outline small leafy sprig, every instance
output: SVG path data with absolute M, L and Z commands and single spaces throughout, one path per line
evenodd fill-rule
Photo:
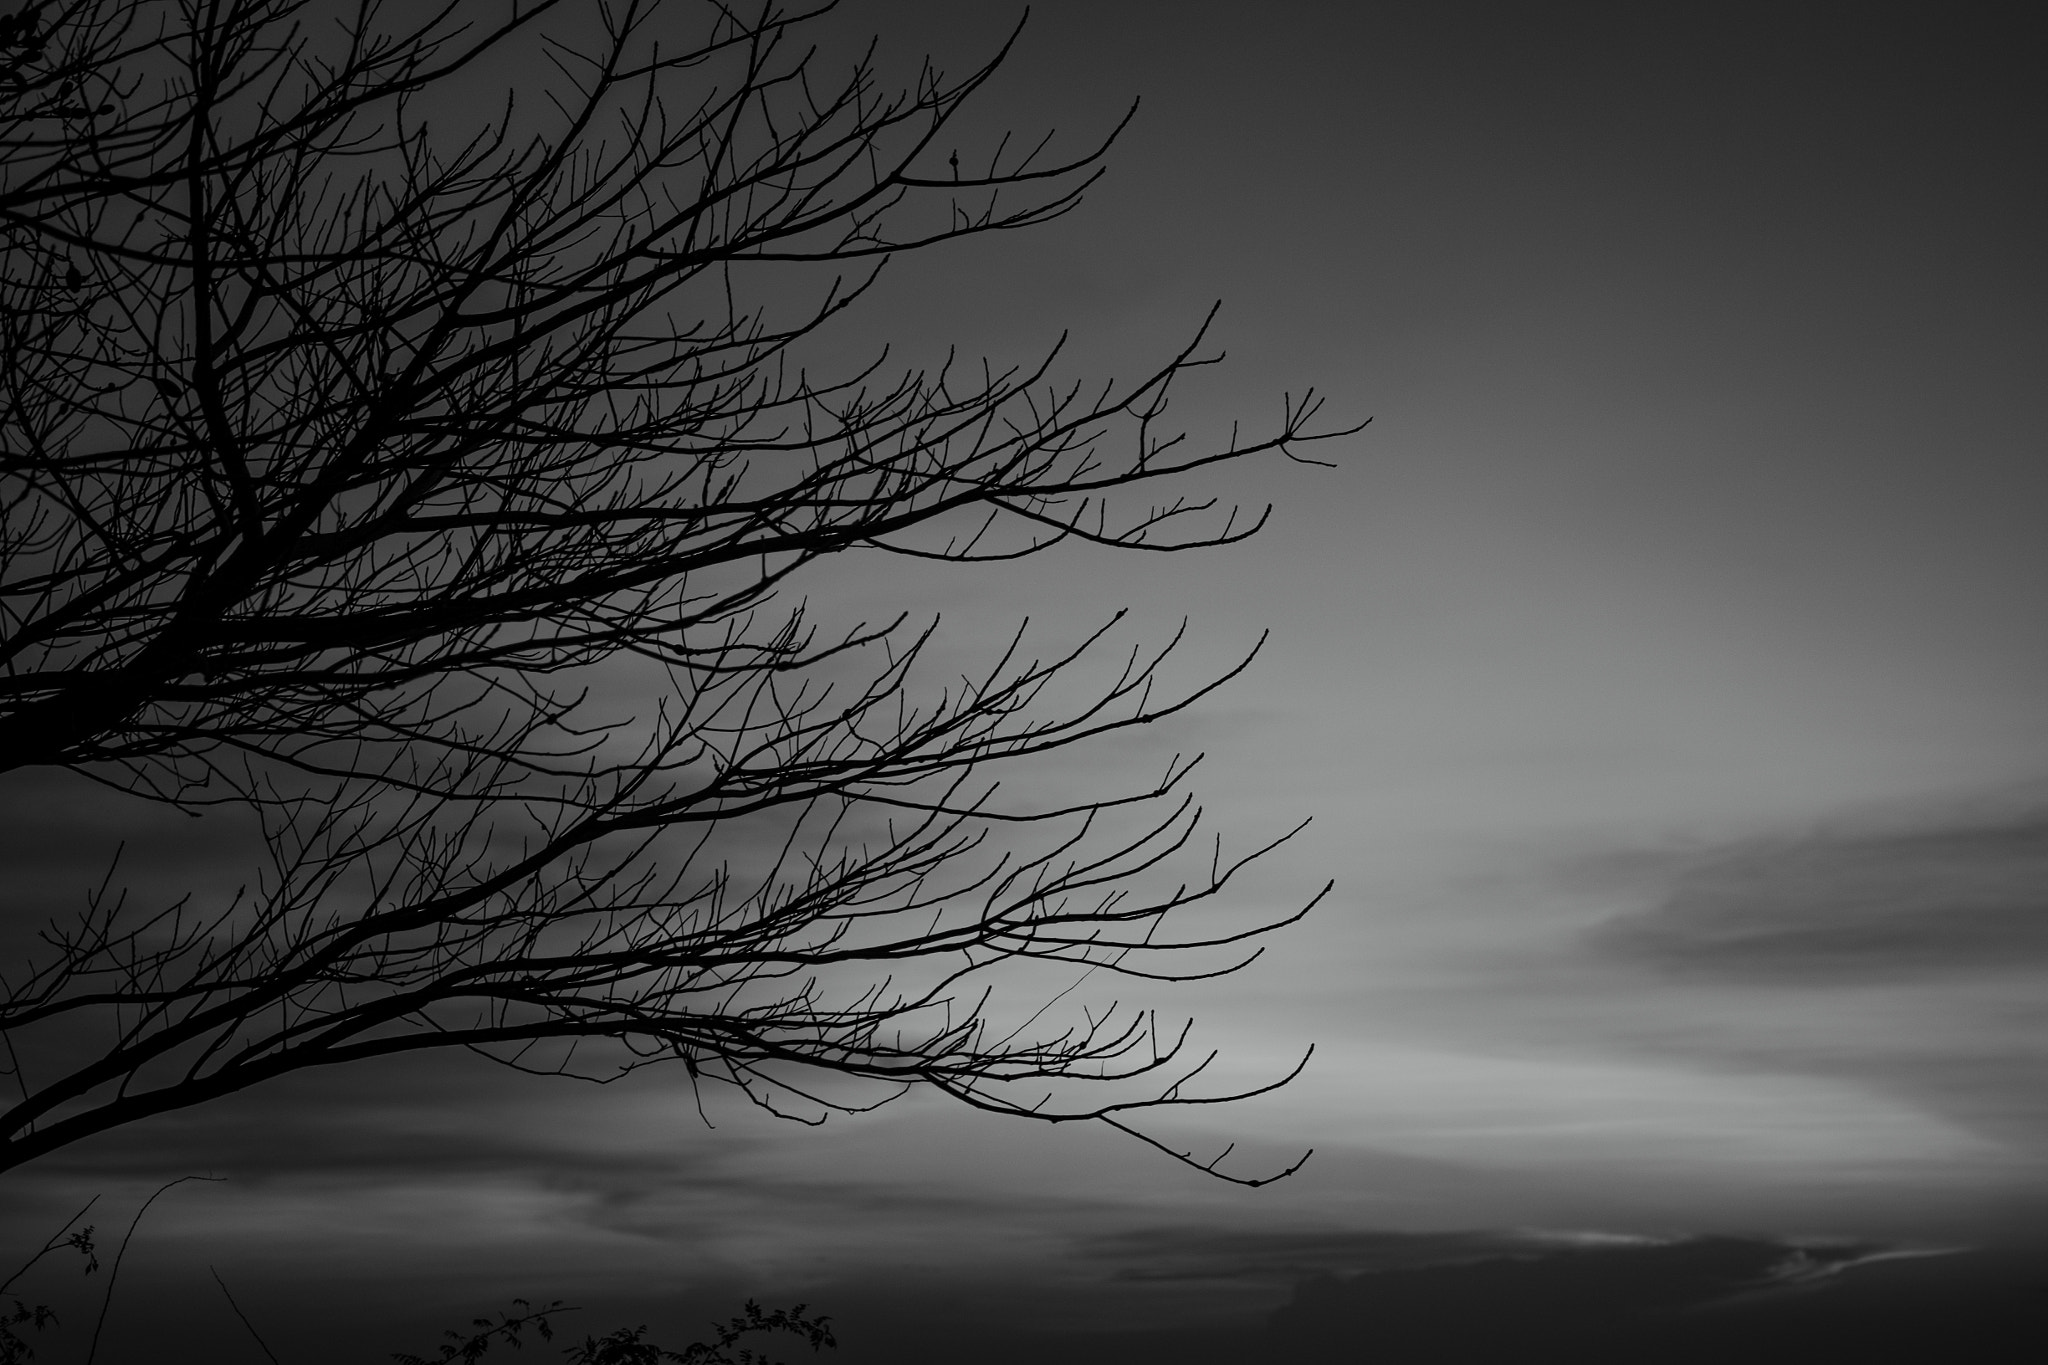
M 25 1326 L 35 1334 L 58 1321 L 58 1314 L 49 1305 L 40 1303 L 31 1306 L 16 1297 L 10 1309 L 0 1310 L 0 1365 L 22 1365 L 36 1357 L 32 1341 L 14 1329 Z M 90 1201 L 21 1266 L 0 1285 L 0 1293 L 5 1293 L 44 1257 L 68 1248 L 85 1257 L 84 1273 L 89 1275 L 99 1268 L 93 1225 L 76 1226 L 95 1201 Z

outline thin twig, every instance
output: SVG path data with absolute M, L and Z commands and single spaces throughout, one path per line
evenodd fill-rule
M 189 1181 L 219 1182 L 223 1177 L 186 1175 L 174 1179 L 161 1186 L 144 1201 L 131 1223 L 118 1248 L 110 1269 L 106 1288 L 85 1365 L 93 1365 L 122 1262 L 129 1244 L 144 1215 L 157 1199 L 176 1186 Z
M 220 1288 L 230 1307 L 268 1359 L 275 1365 L 280 1365 L 277 1358 L 264 1341 L 253 1324 L 236 1302 L 221 1276 L 213 1266 L 209 1265 L 209 1273 Z

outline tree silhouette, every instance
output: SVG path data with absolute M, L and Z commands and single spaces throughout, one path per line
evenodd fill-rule
M 1170 716 L 1238 670 L 1170 691 L 1161 671 L 1178 644 L 1118 645 L 1114 618 L 1078 645 L 1039 656 L 1022 631 L 980 671 L 935 688 L 921 663 L 934 629 L 905 617 L 829 630 L 805 612 L 803 584 L 886 556 L 952 563 L 1023 558 L 1072 542 L 1158 552 L 1241 540 L 1263 521 L 1185 494 L 1126 511 L 1114 493 L 1310 441 L 1314 399 L 1287 400 L 1277 431 L 1198 452 L 1160 426 L 1170 386 L 1207 358 L 1196 340 L 1131 385 L 1054 383 L 1051 354 L 1032 366 L 839 364 L 820 345 L 893 254 L 1045 222 L 1073 208 L 1109 143 L 1063 159 L 1006 141 L 966 159 L 942 137 L 1010 48 L 956 80 L 927 65 L 902 88 L 884 83 L 873 49 L 836 67 L 806 36 L 823 11 L 556 1 L 385 6 L 297 0 L 80 0 L 28 4 L 0 23 L 0 233 L 5 233 L 0 391 L 0 770 L 69 769 L 131 799 L 249 821 L 262 838 L 241 896 L 131 904 L 109 884 L 7 971 L 0 1021 L 20 1099 L 6 1112 L 1 1167 L 298 1069 L 459 1046 L 519 1068 L 604 1078 L 664 1058 L 778 1110 L 855 1107 L 920 1082 L 992 1111 L 1128 1126 L 1133 1108 L 1225 1100 L 1182 1088 L 1205 1065 L 1147 1010 L 1086 1013 L 1071 1028 L 1003 1014 L 986 982 L 1032 960 L 1175 980 L 1236 969 L 1247 941 L 1299 916 L 1173 933 L 1248 860 L 1196 839 L 1187 763 L 1082 805 L 1004 805 L 987 770 Z M 631 673 L 662 685 L 638 716 L 606 712 L 592 686 Z M 1075 1099 L 1064 1083 L 1137 1079 L 1144 1085 Z M 808 1094 L 818 1072 L 880 1084 Z

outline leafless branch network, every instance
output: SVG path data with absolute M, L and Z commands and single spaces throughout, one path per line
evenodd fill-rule
M 947 131 L 1010 50 L 957 78 L 927 66 L 899 89 L 870 52 L 839 64 L 807 37 L 823 11 L 573 0 L 404 6 L 310 0 L 41 0 L 0 21 L 0 770 L 68 769 L 132 799 L 254 819 L 265 851 L 239 899 L 136 906 L 109 884 L 6 973 L 0 1020 L 15 1088 L 0 1166 L 298 1069 L 459 1046 L 517 1067 L 603 1078 L 660 1059 L 784 1109 L 819 1072 L 895 1087 L 923 1083 L 1000 1113 L 1129 1125 L 1135 1109 L 1197 1103 L 1182 1030 L 1130 1009 L 998 1025 L 988 981 L 1021 962 L 1173 980 L 1236 969 L 1293 914 L 1176 934 L 1248 862 L 1198 838 L 1185 761 L 1129 791 L 1054 809 L 1000 801 L 988 771 L 1150 724 L 1189 706 L 1238 669 L 1170 690 L 1178 638 L 1121 652 L 1114 620 L 1077 646 L 1041 657 L 1023 629 L 977 674 L 930 683 L 931 627 L 902 618 L 827 630 L 800 599 L 809 575 L 871 555 L 963 562 L 1036 556 L 1068 542 L 1164 552 L 1242 540 L 1264 521 L 1183 493 L 1134 509 L 1117 495 L 1263 454 L 1303 458 L 1319 402 L 1289 398 L 1272 433 L 1198 451 L 1161 425 L 1172 386 L 1211 359 L 1200 336 L 1128 385 L 1055 382 L 1054 362 L 814 372 L 808 347 L 868 293 L 889 256 L 1045 222 L 1075 207 L 1108 142 L 1062 159 L 1043 141 L 962 164 Z M 634 662 L 666 680 L 653 714 L 621 720 L 589 699 L 597 671 Z M 1142 1098 L 1060 1106 L 1063 1082 L 1150 1080 Z

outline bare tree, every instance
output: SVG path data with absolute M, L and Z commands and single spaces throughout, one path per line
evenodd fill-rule
M 1237 671 L 1168 692 L 1160 670 L 1179 642 L 1126 650 L 1108 623 L 1079 646 L 1038 657 L 1020 633 L 979 672 L 935 689 L 919 666 L 933 629 L 905 618 L 826 630 L 797 595 L 820 561 L 889 555 L 953 563 L 1037 555 L 1069 541 L 1160 552 L 1241 540 L 1262 521 L 1185 495 L 1124 512 L 1112 494 L 1310 441 L 1314 399 L 1289 400 L 1273 434 L 1198 452 L 1159 427 L 1171 384 L 1205 359 L 1195 342 L 1131 384 L 1055 385 L 1050 366 L 945 365 L 894 375 L 882 357 L 815 373 L 834 326 L 892 254 L 1045 222 L 1073 208 L 1108 143 L 1066 159 L 1004 141 L 965 164 L 943 134 L 1007 52 L 955 80 L 927 65 L 902 88 L 883 82 L 873 50 L 835 63 L 806 37 L 821 12 L 601 0 L 379 7 L 371 0 L 43 0 L 0 22 L 0 233 L 5 233 L 0 391 L 0 770 L 69 769 L 130 798 L 253 822 L 262 850 L 240 897 L 134 905 L 105 889 L 7 970 L 0 1021 L 20 1099 L 5 1114 L 3 1169 L 98 1132 L 310 1067 L 461 1046 L 524 1069 L 605 1077 L 662 1058 L 784 1110 L 819 1072 L 897 1087 L 923 1082 L 987 1110 L 1128 1126 L 1132 1109 L 1228 1099 L 1183 1088 L 1204 1065 L 1148 1010 L 1084 1013 L 1071 1028 L 1006 1012 L 981 983 L 1032 961 L 1174 980 L 1236 969 L 1272 917 L 1174 935 L 1249 860 L 1197 839 L 1185 761 L 1133 789 L 1072 806 L 1000 803 L 987 769 L 1160 720 Z M 662 679 L 651 715 L 603 714 L 590 684 L 634 667 Z M 1145 1088 L 1075 1101 L 1064 1083 L 1137 1079 Z M 546 74 L 542 95 L 503 93 L 511 71 Z M 828 1109 L 868 1102 L 835 1085 L 811 1096 Z

